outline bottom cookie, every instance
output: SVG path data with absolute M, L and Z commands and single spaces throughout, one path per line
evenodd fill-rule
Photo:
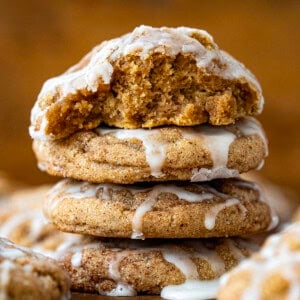
M 0 238 L 0 299 L 21 299 L 28 299 L 37 300 L 41 299 L 45 300 L 70 299 L 70 281 L 65 271 L 58 266 L 56 262 L 39 254 L 33 252 L 27 248 L 17 246 L 8 240 Z
M 247 257 L 259 247 L 258 243 L 252 240 L 234 238 L 228 239 L 192 240 L 154 240 L 138 241 L 119 239 L 96 239 L 89 243 L 83 242 L 67 249 L 57 257 L 61 265 L 70 275 L 72 283 L 72 290 L 81 292 L 96 293 L 112 296 L 133 296 L 137 294 L 160 294 L 166 298 L 179 290 L 185 290 L 191 287 L 199 293 L 206 294 L 213 298 L 216 294 L 219 277 L 239 263 L 239 261 Z

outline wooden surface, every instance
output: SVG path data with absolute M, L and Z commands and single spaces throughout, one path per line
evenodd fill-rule
M 93 46 L 102 40 L 113 37 L 132 30 L 138 24 L 177 26 L 186 25 L 205 29 L 211 33 L 219 45 L 245 63 L 257 76 L 263 87 L 266 103 L 264 113 L 259 119 L 263 122 L 270 141 L 270 155 L 262 172 L 276 182 L 292 187 L 300 193 L 300 140 L 299 136 L 300 126 L 299 60 L 300 46 L 299 37 L 300 1 L 264 1 L 260 0 L 246 1 L 165 1 L 116 1 L 85 0 L 65 1 L 26 1 L 0 1 L 0 24 L 1 76 L 0 85 L 1 89 L 0 110 L 0 168 L 16 179 L 35 184 L 54 180 L 37 170 L 36 162 L 31 150 L 31 142 L 27 132 L 30 110 L 43 82 L 48 78 L 62 72 L 69 66 L 74 63 Z

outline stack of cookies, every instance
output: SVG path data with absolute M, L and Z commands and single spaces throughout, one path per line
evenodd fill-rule
M 259 84 L 253 75 L 240 63 L 218 47 L 206 31 L 184 27 L 174 28 L 140 26 L 130 33 L 98 45 L 78 63 L 59 76 L 45 82 L 32 111 L 30 133 L 34 140 L 33 147 L 40 169 L 53 175 L 66 177 L 51 190 L 45 202 L 44 211 L 51 223 L 61 231 L 92 236 L 96 238 L 72 248 L 59 259 L 71 276 L 73 290 L 123 296 L 139 293 L 157 294 L 161 292 L 164 298 L 188 299 L 196 295 L 199 299 L 215 296 L 218 277 L 251 253 L 256 242 L 227 237 L 245 236 L 264 232 L 277 225 L 277 217 L 262 195 L 257 185 L 238 178 L 240 174 L 261 167 L 268 153 L 266 137 L 258 121 L 252 117 L 260 113 L 263 107 L 263 98 Z

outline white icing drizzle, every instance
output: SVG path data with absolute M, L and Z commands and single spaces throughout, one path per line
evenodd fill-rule
M 24 256 L 29 255 L 37 257 L 44 257 L 39 254 L 32 251 L 33 250 L 28 248 L 20 245 L 17 245 L 5 238 L 0 238 L 0 257 L 11 260 L 15 260 L 16 259 Z
M 44 218 L 42 212 L 39 210 L 34 210 L 28 212 L 28 211 L 14 215 L 1 224 L 0 229 L 0 236 L 2 237 L 9 238 L 11 233 L 19 226 L 25 222 L 29 222 L 30 224 L 27 238 L 31 241 L 35 241 L 42 231 L 43 230 Z
M 141 188 L 137 187 L 123 186 L 115 184 L 94 184 L 86 182 L 78 182 L 65 179 L 57 183 L 49 192 L 44 205 L 45 209 L 45 213 L 48 218 L 48 213 L 54 210 L 58 204 L 60 202 L 69 197 L 73 199 L 82 199 L 87 198 L 98 197 L 104 200 L 111 200 L 111 192 L 116 192 L 125 189 L 129 191 L 133 194 L 144 192 L 148 191 L 151 188 Z
M 221 126 L 215 127 L 207 125 L 199 125 L 201 126 L 188 127 L 179 129 L 185 139 L 190 139 L 203 138 L 203 145 L 209 153 L 213 162 L 213 167 L 209 169 L 207 168 L 194 168 L 192 171 L 191 181 L 207 181 L 218 178 L 230 178 L 239 176 L 239 172 L 236 170 L 227 168 L 229 149 L 233 141 L 237 138 L 236 135 L 229 130 L 233 126 Z M 150 168 L 151 175 L 157 178 L 163 177 L 164 175 L 162 168 L 164 164 L 168 143 L 164 141 L 160 129 L 133 129 L 129 130 L 123 129 L 109 129 L 97 128 L 96 132 L 101 135 L 111 134 L 118 139 L 123 140 L 137 139 L 142 141 L 145 151 L 146 160 Z M 268 151 L 267 141 L 263 130 L 258 121 L 251 117 L 245 117 L 237 122 L 235 126 L 244 136 L 257 135 L 260 137 L 265 146 L 266 155 Z
M 204 281 L 196 280 L 186 280 L 183 284 L 177 285 L 170 285 L 163 288 L 161 292 L 161 297 L 165 299 L 172 300 L 203 300 L 212 299 L 216 298 L 219 285 L 219 278 L 214 280 L 202 280 Z
M 121 282 L 120 265 L 121 261 L 131 252 L 130 250 L 126 251 L 120 251 L 116 250 L 115 254 L 114 252 L 114 257 L 109 263 L 108 269 L 108 273 L 111 279 L 112 279 L 116 282 L 116 286 L 113 290 L 106 292 L 108 291 L 103 291 L 99 290 L 99 293 L 104 295 L 111 296 L 134 296 L 137 294 L 133 287 L 127 284 L 128 283 Z
M 75 94 L 81 90 L 87 90 L 95 94 L 100 84 L 110 84 L 113 72 L 113 67 L 112 63 L 122 56 L 132 53 L 146 59 L 148 55 L 154 52 L 163 53 L 169 56 L 174 57 L 180 53 L 190 53 L 195 55 L 195 59 L 198 67 L 205 68 L 208 72 L 226 79 L 242 79 L 250 82 L 250 85 L 256 90 L 259 101 L 258 105 L 261 112 L 264 100 L 262 94 L 260 86 L 253 74 L 240 63 L 224 51 L 220 51 L 210 35 L 206 31 L 202 30 L 184 27 L 172 28 L 163 27 L 157 28 L 142 25 L 134 29 L 134 31 L 118 38 L 103 42 L 92 50 L 83 60 L 86 64 L 85 66 L 80 62 L 61 75 L 50 79 L 45 82 L 31 113 L 31 120 L 30 135 L 34 138 L 48 138 L 45 133 L 48 122 L 46 115 L 48 108 L 42 110 L 39 105 L 41 99 L 57 93 L 58 101 L 63 101 L 68 94 Z M 213 46 L 209 49 L 191 36 L 196 33 Z M 35 131 L 34 125 L 40 117 L 42 122 L 39 131 Z M 218 64 L 214 63 L 215 59 L 221 62 Z
M 1 238 L 0 241 L 0 257 L 4 257 L 3 258 L 12 260 L 25 256 L 27 252 L 26 253 L 22 246 L 17 246 L 19 247 L 12 245 L 14 244 L 5 239 Z
M 99 290 L 99 294 L 109 296 L 120 297 L 127 296 L 129 297 L 136 296 L 137 293 L 136 292 L 130 285 L 118 282 L 116 285 L 116 287 L 110 291 L 107 291 Z
M 198 298 L 190 298 L 193 299 L 206 299 L 204 295 L 211 294 L 213 291 L 215 296 L 217 287 L 213 288 L 213 284 L 214 280 L 204 281 L 199 280 L 198 275 L 197 268 L 192 259 L 202 258 L 210 264 L 216 278 L 225 272 L 225 262 L 219 257 L 215 248 L 210 249 L 206 241 L 196 240 L 185 240 L 181 245 L 185 247 L 191 247 L 191 251 L 187 251 L 183 248 L 168 244 L 157 245 L 150 243 L 153 241 L 144 241 L 120 240 L 118 241 L 98 242 L 94 244 L 90 244 L 73 248 L 71 248 L 73 253 L 71 260 L 72 266 L 78 268 L 82 266 L 75 262 L 82 254 L 76 254 L 84 249 L 98 247 L 102 244 L 104 247 L 108 247 L 114 252 L 108 264 L 108 277 L 115 281 L 116 287 L 110 291 L 97 290 L 101 294 L 111 296 L 132 296 L 137 294 L 133 287 L 122 281 L 122 277 L 120 273 L 120 264 L 124 258 L 132 254 L 153 251 L 160 251 L 166 261 L 172 264 L 181 271 L 186 278 L 186 282 L 178 286 L 178 288 L 186 289 L 188 298 L 195 294 L 197 286 L 200 290 L 198 292 Z M 177 291 L 176 287 L 171 286 L 164 288 L 162 296 L 168 299 L 173 299 L 173 291 Z M 233 243 L 229 250 L 230 252 L 234 251 L 236 253 L 241 250 Z M 233 254 L 239 260 L 244 258 L 242 255 Z M 242 240 L 240 239 L 237 242 L 239 245 Z M 188 292 L 190 286 L 193 291 Z M 126 249 L 115 248 L 113 247 L 120 247 Z M 182 297 L 181 299 L 191 299 Z M 74 255 L 78 256 L 75 260 Z M 227 240 L 224 238 L 223 242 Z
M 262 160 L 261 162 L 255 170 L 259 171 L 260 170 L 264 167 L 265 161 L 266 160 Z
M 224 202 L 219 204 L 215 204 L 206 215 L 205 218 L 205 226 L 208 230 L 212 230 L 215 226 L 216 219 L 220 211 L 221 211 L 227 207 L 240 204 L 240 202 L 238 199 L 232 198 L 233 199 L 229 199 Z
M 231 198 L 227 195 L 222 193 L 211 187 L 207 185 L 205 185 L 206 189 L 215 195 L 225 200 L 224 202 L 217 204 L 214 205 L 207 213 L 205 217 L 205 225 L 206 229 L 211 230 L 215 227 L 216 218 L 221 211 L 227 207 L 233 206 L 234 205 L 238 205 L 238 206 L 241 210 L 243 217 L 245 217 L 246 212 L 246 208 L 241 204 L 240 200 L 235 198 Z
M 161 297 L 166 299 L 175 300 L 199 300 L 211 298 L 215 298 L 219 284 L 218 278 L 217 280 L 209 280 L 205 281 L 199 280 L 199 275 L 197 269 L 197 267 L 188 253 L 182 250 L 177 249 L 168 247 L 168 248 L 162 250 L 162 253 L 165 260 L 171 263 L 184 274 L 186 280 L 183 284 L 165 286 L 161 292 Z M 202 251 L 199 251 L 198 257 L 202 255 Z M 193 257 L 197 257 L 197 254 L 193 256 Z M 201 250 L 204 249 L 202 245 Z
M 225 263 L 217 253 L 215 250 L 213 251 L 207 247 L 203 241 L 198 239 L 194 239 L 196 240 L 191 240 L 186 242 L 187 245 L 191 246 L 195 249 L 197 249 L 197 252 L 193 253 L 192 256 L 194 258 L 198 258 L 202 259 L 206 261 L 210 264 L 210 266 L 216 277 L 220 276 L 221 275 L 225 272 Z
M 173 248 L 169 246 L 162 250 L 162 252 L 164 259 L 172 264 L 178 269 L 182 272 L 186 279 L 193 279 L 195 280 L 199 278 L 199 273 L 198 275 L 197 267 L 193 261 L 185 251 L 180 250 L 177 248 Z
M 212 169 L 202 168 L 195 168 L 193 171 L 193 175 L 190 181 L 206 181 L 211 180 L 215 178 L 220 178 L 237 177 L 239 174 L 237 170 L 232 170 L 227 168 L 227 164 L 230 144 L 237 138 L 234 134 L 226 130 L 226 127 L 215 127 L 203 125 L 202 126 L 198 126 L 192 129 L 187 129 L 183 131 L 183 136 L 188 139 L 191 139 L 199 137 L 199 135 L 203 137 L 204 141 L 204 145 L 209 152 L 213 163 Z
M 159 139 L 160 135 L 160 129 L 136 129 L 130 130 L 124 129 L 120 130 L 116 129 L 107 129 L 97 128 L 97 132 L 101 135 L 109 134 L 113 134 L 116 138 L 121 139 L 136 139 L 141 140 L 144 146 L 145 150 L 146 160 L 149 166 L 151 171 L 151 175 L 157 178 L 164 176 L 161 170 L 165 159 L 165 153 L 167 144 Z
M 82 237 L 81 235 L 71 234 L 64 233 L 64 239 L 63 243 L 61 243 L 53 253 L 51 257 L 56 258 L 58 258 L 60 255 L 60 253 L 64 253 L 68 248 L 74 245 L 75 245 L 81 241 Z
M 79 267 L 81 266 L 82 258 L 82 251 L 77 251 L 79 252 L 75 252 L 73 255 L 71 259 L 71 263 L 72 267 Z
M 59 202 L 71 195 L 72 195 L 72 198 L 79 199 L 95 197 L 96 193 L 95 186 L 97 185 L 90 184 L 86 182 L 76 182 L 71 183 L 71 181 L 67 180 L 63 180 L 54 185 L 53 189 L 50 189 L 47 195 L 44 207 L 46 208 L 44 212 L 46 217 L 48 217 L 47 211 L 53 211 Z
M 173 185 L 169 185 L 155 185 L 148 195 L 146 200 L 137 208 L 133 217 L 132 224 L 132 234 L 131 239 L 144 239 L 144 236 L 142 232 L 142 225 L 143 217 L 147 212 L 152 210 L 152 206 L 153 207 L 157 201 L 158 197 L 161 193 L 169 193 L 174 194 L 180 199 L 185 200 L 191 202 L 200 202 L 204 200 L 208 200 L 214 198 L 213 194 L 205 192 L 201 194 L 189 192 L 182 187 L 180 187 Z
M 60 257 L 64 255 L 67 250 L 68 249 L 73 246 L 80 244 L 82 240 L 82 236 L 74 234 L 65 233 L 61 233 L 62 237 L 60 238 L 63 240 L 55 249 L 51 250 L 47 249 L 48 248 L 43 247 L 43 244 L 35 244 L 30 248 L 33 249 L 36 253 L 40 253 L 43 255 L 56 260 L 60 259 Z
M 241 260 L 245 259 L 245 257 L 241 250 L 238 248 L 233 240 L 227 239 L 226 241 L 230 251 L 234 257 L 237 261 L 241 261 Z

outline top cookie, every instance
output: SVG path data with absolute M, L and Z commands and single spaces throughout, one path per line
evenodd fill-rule
M 248 115 L 256 115 L 262 111 L 263 103 L 263 98 L 260 86 L 253 74 L 240 63 L 224 51 L 220 50 L 208 33 L 202 30 L 184 27 L 172 28 L 163 27 L 159 28 L 153 28 L 149 26 L 139 26 L 132 32 L 115 39 L 103 42 L 97 46 L 78 63 L 59 76 L 46 81 L 32 110 L 31 119 L 30 133 L 33 138 L 51 138 L 55 139 L 65 137 L 82 128 L 89 129 L 95 128 L 102 122 L 112 126 L 124 128 L 150 128 L 163 125 L 169 125 L 190 126 L 208 122 L 214 125 L 225 125 L 233 123 L 237 118 Z

